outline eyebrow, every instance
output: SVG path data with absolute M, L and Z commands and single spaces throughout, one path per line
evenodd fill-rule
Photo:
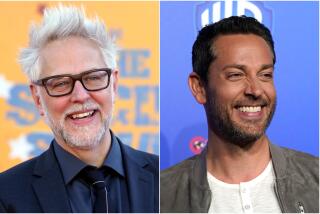
M 246 70 L 246 68 L 247 66 L 239 64 L 230 64 L 225 66 L 221 69 L 224 70 L 228 68 L 236 68 L 242 70 Z M 265 70 L 271 68 L 272 68 L 273 70 L 274 66 L 273 64 L 263 64 L 260 68 L 259 70 Z

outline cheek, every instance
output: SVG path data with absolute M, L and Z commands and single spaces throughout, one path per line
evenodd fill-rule
M 264 90 L 265 93 L 268 98 L 269 98 L 273 103 L 276 98 L 276 90 L 273 84 L 267 84 L 269 85 L 265 85 Z
M 104 111 L 110 111 L 110 108 L 111 110 L 114 103 L 115 96 L 114 93 L 113 93 L 109 91 L 101 91 L 101 92 L 94 94 L 93 93 L 91 97 Z
M 48 115 L 49 114 L 52 117 L 57 118 L 61 117 L 66 109 L 67 109 L 68 105 L 68 99 L 65 97 L 62 97 L 58 98 L 49 98 L 44 100 L 44 105 L 45 109 L 43 110 L 46 110 Z
M 224 105 L 229 105 L 236 99 L 243 94 L 243 86 L 240 84 L 227 84 L 229 83 L 218 86 L 215 95 L 216 93 L 216 100 L 220 101 L 221 102 L 226 104 Z

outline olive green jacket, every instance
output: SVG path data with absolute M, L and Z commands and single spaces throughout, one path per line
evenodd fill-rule
M 308 154 L 280 147 L 270 144 L 270 150 L 276 178 L 276 183 L 274 189 L 281 209 L 283 213 L 289 213 L 306 212 L 319 213 L 319 158 Z M 215 197 L 211 193 L 207 179 L 206 160 L 206 150 L 199 155 L 194 156 L 172 167 L 161 172 L 160 183 L 160 212 L 179 212 L 188 213 L 192 212 L 203 213 L 207 213 L 209 209 L 211 201 L 211 197 Z

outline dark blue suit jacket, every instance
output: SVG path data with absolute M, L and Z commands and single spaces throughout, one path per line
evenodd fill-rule
M 69 201 L 62 174 L 53 150 L 52 144 L 48 150 L 38 157 L 32 159 L 16 166 L 0 174 L 0 212 L 30 212 L 34 213 L 45 212 L 71 212 Z M 158 156 L 135 150 L 128 146 L 123 144 L 119 139 L 115 137 L 118 141 L 123 155 L 125 174 L 126 172 L 130 204 L 132 212 L 149 213 L 159 212 L 159 161 Z

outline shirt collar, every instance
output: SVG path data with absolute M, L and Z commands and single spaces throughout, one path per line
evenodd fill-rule
M 65 150 L 54 140 L 53 139 L 53 143 L 54 151 L 56 156 L 62 172 L 62 174 L 64 178 L 65 184 L 68 184 L 84 167 L 85 169 L 86 164 L 82 161 L 70 153 Z
M 112 131 L 110 131 L 111 135 L 111 146 L 103 165 L 104 166 L 111 168 L 115 171 L 120 175 L 124 177 L 125 176 L 123 164 L 122 155 L 121 149 L 118 141 Z
M 81 170 L 87 166 L 88 165 L 70 153 L 66 151 L 54 140 L 53 139 L 53 143 L 54 151 L 56 156 L 62 172 L 64 178 L 65 184 L 68 184 Z M 112 169 L 122 176 L 125 176 L 123 164 L 122 157 L 121 149 L 118 141 L 114 134 L 110 130 L 111 136 L 111 144 L 110 149 L 104 162 L 103 165 Z

